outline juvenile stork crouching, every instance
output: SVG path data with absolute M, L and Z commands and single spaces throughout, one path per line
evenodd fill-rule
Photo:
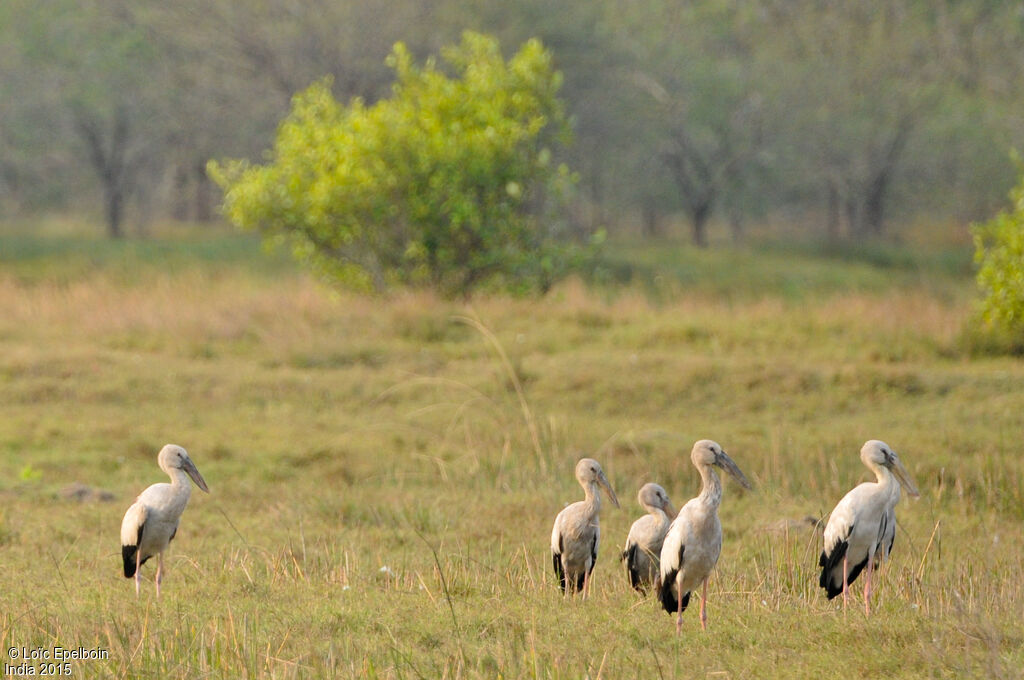
M 662 545 L 671 522 L 676 517 L 676 510 L 672 505 L 664 488 L 657 484 L 647 483 L 638 491 L 638 501 L 648 514 L 636 520 L 631 526 L 621 558 L 625 560 L 627 573 L 631 586 L 644 595 L 650 586 L 655 583 L 658 575 Z
M 860 454 L 861 461 L 876 475 L 876 482 L 865 482 L 855 487 L 843 497 L 832 512 L 824 532 L 824 548 L 819 559 L 819 565 L 822 569 L 819 584 L 826 592 L 829 600 L 842 593 L 845 608 L 847 604 L 849 584 L 867 567 L 864 589 L 865 614 L 870 616 L 870 601 L 872 574 L 882 560 L 887 560 L 894 542 L 896 525 L 895 507 L 900 497 L 901 483 L 912 497 L 920 494 L 895 451 L 882 441 L 870 440 L 863 445 Z
M 597 461 L 589 458 L 578 460 L 575 471 L 576 477 L 585 492 L 585 499 L 571 504 L 565 508 L 556 516 L 551 537 L 551 546 L 553 567 L 563 593 L 582 592 L 584 600 L 589 596 L 591 576 L 597 557 L 600 540 L 599 513 L 601 508 L 600 487 L 604 488 L 614 506 L 619 507 L 619 502 L 609 482 Z
M 206 483 L 183 447 L 167 444 L 158 455 L 158 465 L 171 479 L 171 483 L 156 483 L 144 490 L 126 512 L 121 525 L 121 538 L 124 575 L 128 578 L 134 577 L 137 597 L 140 589 L 140 566 L 155 554 L 159 557 L 155 580 L 157 596 L 159 597 L 163 570 L 162 557 L 170 542 L 175 536 L 181 516 L 188 502 L 191 492 L 190 478 L 204 493 L 209 491 Z
M 715 441 L 701 440 L 694 444 L 690 458 L 702 477 L 702 489 L 699 495 L 686 503 L 670 526 L 661 550 L 659 579 L 661 604 L 668 613 L 676 613 L 676 629 L 678 635 L 682 626 L 682 613 L 687 607 L 691 593 L 698 585 L 702 586 L 700 613 L 701 628 L 707 630 L 706 600 L 708 579 L 719 558 L 722 545 L 722 529 L 717 512 L 722 496 L 722 484 L 713 467 L 724 469 L 747 489 L 752 487 L 740 469 Z

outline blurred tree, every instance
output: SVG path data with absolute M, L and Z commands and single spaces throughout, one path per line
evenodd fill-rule
M 735 3 L 716 0 L 695 3 L 668 0 L 643 7 L 639 15 L 633 3 L 622 2 L 620 38 L 628 47 L 630 58 L 623 66 L 628 73 L 625 95 L 632 103 L 634 125 L 639 128 L 633 136 L 644 153 L 659 160 L 674 183 L 679 201 L 690 219 L 694 245 L 707 246 L 707 224 L 713 210 L 726 194 L 738 192 L 756 163 L 764 143 L 763 119 L 766 100 L 756 52 L 750 10 Z M 644 189 L 645 211 L 653 211 L 648 203 L 656 194 Z M 648 175 L 646 187 L 658 186 Z M 651 167 L 651 163 L 641 158 L 638 163 Z
M 612 29 L 617 19 L 603 0 L 566 5 L 545 0 L 522 0 L 512 3 L 501 0 L 481 0 L 462 4 L 457 17 L 467 26 L 498 35 L 503 44 L 519 44 L 535 36 L 549 49 L 564 79 L 560 92 L 573 126 L 574 144 L 562 150 L 565 162 L 581 175 L 570 208 L 572 230 L 579 236 L 586 237 L 617 221 L 620 206 L 642 178 L 630 175 L 626 163 L 631 155 L 627 131 L 634 123 L 626 112 L 620 109 L 616 92 L 621 89 L 621 65 L 623 56 Z
M 139 187 L 142 173 L 155 162 L 153 157 L 160 152 L 166 127 L 161 81 L 154 77 L 160 57 L 145 32 L 117 2 L 87 3 L 75 2 L 68 13 L 52 18 L 55 31 L 51 55 L 65 78 L 61 84 L 64 102 L 87 158 L 102 187 L 104 211 L 108 232 L 113 238 L 122 236 L 126 202 Z
M 560 93 L 577 142 L 554 156 L 581 173 L 570 212 L 573 229 L 583 235 L 602 225 L 628 230 L 633 220 L 654 234 L 672 222 L 663 218 L 683 211 L 701 242 L 717 217 L 742 235 L 742 224 L 773 214 L 854 239 L 884 233 L 887 219 L 947 221 L 989 215 L 1015 177 L 1004 148 L 1024 144 L 1024 18 L 1017 4 L 971 0 L 956 3 L 898 0 L 883 7 L 867 0 L 838 3 L 798 0 L 739 3 L 729 0 L 596 0 L 555 4 L 537 0 L 509 3 L 498 0 L 254 0 L 242 4 L 228 0 L 0 1 L 0 210 L 77 206 L 101 193 L 111 231 L 120 231 L 125 209 L 200 221 L 210 216 L 217 197 L 204 168 L 208 157 L 260 158 L 295 93 L 328 73 L 337 100 L 358 96 L 369 104 L 389 95 L 391 74 L 383 62 L 392 44 L 401 39 L 419 59 L 455 38 L 463 25 L 500 34 L 509 45 L 539 34 L 565 78 Z
M 779 1 L 771 4 L 768 19 L 777 40 L 767 47 L 775 59 L 789 67 L 782 87 L 791 112 L 784 122 L 788 128 L 782 136 L 796 144 L 796 161 L 803 166 L 802 176 L 820 185 L 825 198 L 827 233 L 835 237 L 844 222 L 850 235 L 856 238 L 882 234 L 887 203 L 911 137 L 938 108 L 949 84 L 934 38 L 936 16 L 927 3 L 910 0 L 888 3 L 884 8 L 869 2 L 821 3 L 816 0 Z
M 1024 137 L 1024 80 L 1018 75 L 1024 72 L 1024 13 L 1018 3 L 979 2 L 937 3 L 931 8 L 936 15 L 931 38 L 944 69 L 948 85 L 939 104 L 928 116 L 908 151 L 912 168 L 904 183 L 907 190 L 896 197 L 905 214 L 925 211 L 962 222 L 977 220 L 994 213 L 1003 205 L 1007 189 L 1015 175 L 1015 168 L 1006 149 L 1022 144 Z
M 46 12 L 41 12 L 38 3 L 27 0 L 11 0 L 0 4 L 0 214 L 37 209 L 63 203 L 72 191 L 73 175 L 69 171 L 69 136 L 60 95 L 58 74 L 52 69 L 41 68 L 50 29 Z
M 330 74 L 334 95 L 344 102 L 353 96 L 371 102 L 386 94 L 392 78 L 384 62 L 393 42 L 404 40 L 414 52 L 437 46 L 445 0 L 365 0 L 358 2 L 331 0 L 255 0 L 243 4 L 227 0 L 179 0 L 173 3 L 135 1 L 134 16 L 148 27 L 171 67 L 166 74 L 170 125 L 171 211 L 179 219 L 207 220 L 212 214 L 213 191 L 206 173 L 206 162 L 210 157 L 235 156 L 258 158 L 280 119 L 286 114 L 291 96 Z
M 258 80 L 285 106 L 294 94 L 327 75 L 331 76 L 332 88 L 336 96 L 343 101 L 355 96 L 371 103 L 388 92 L 391 75 L 384 63 L 392 45 L 401 39 L 413 54 L 435 51 L 446 39 L 457 38 L 457 32 L 446 28 L 450 25 L 445 19 L 446 0 L 308 0 L 252 0 L 242 3 L 225 0 L 180 0 L 173 12 L 187 14 L 203 21 L 204 28 L 217 38 L 205 41 L 219 59 L 232 65 L 244 77 Z
M 65 120 L 83 158 L 94 173 L 102 190 L 103 208 L 108 232 L 113 238 L 122 236 L 126 201 L 137 186 L 137 177 L 159 147 L 165 123 L 161 115 L 159 81 L 152 76 L 159 59 L 141 28 L 133 23 L 118 2 L 54 0 L 45 4 L 20 3 L 19 27 L 31 32 L 32 40 L 24 53 L 27 67 L 32 68 L 40 80 L 52 87 L 53 105 Z M 60 126 L 49 130 L 52 139 L 59 139 L 66 127 Z
M 204 222 L 214 218 L 218 191 L 206 175 L 206 163 L 212 156 L 227 154 L 257 156 L 286 108 L 282 97 L 268 96 L 266 86 L 225 44 L 225 27 L 218 23 L 220 7 L 215 3 L 205 3 L 205 8 L 187 0 L 171 3 L 137 0 L 125 6 L 132 23 L 143 28 L 151 47 L 161 56 L 150 75 L 161 83 L 164 130 L 161 162 L 156 169 L 159 180 L 167 184 L 167 211 L 175 220 Z
M 294 98 L 292 112 L 280 127 L 270 163 L 258 167 L 242 162 L 210 165 L 211 174 L 225 189 L 224 211 L 237 226 L 259 230 L 271 238 L 290 240 L 296 255 L 345 285 L 380 290 L 394 284 L 429 285 L 446 294 L 465 295 L 483 283 L 548 287 L 566 250 L 555 245 L 552 220 L 571 176 L 566 168 L 552 163 L 552 147 L 565 140 L 568 130 L 557 92 L 561 81 L 540 41 L 528 41 L 506 63 L 494 38 L 466 32 L 460 44 L 442 51 L 449 75 L 431 59 L 420 68 L 402 43 L 397 44 L 388 60 L 397 77 L 392 96 L 369 107 L 358 99 L 343 107 L 332 96 L 327 82 L 315 85 Z

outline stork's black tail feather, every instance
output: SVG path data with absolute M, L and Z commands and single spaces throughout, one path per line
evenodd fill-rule
M 134 545 L 122 545 L 122 554 L 124 565 L 124 572 L 126 579 L 135 576 L 138 564 L 136 564 L 138 547 L 142 544 L 145 527 L 145 521 L 143 521 L 138 528 L 136 539 Z M 143 564 L 150 558 L 147 556 L 138 563 Z
M 130 578 L 134 576 L 136 571 L 136 555 L 138 547 L 135 545 L 122 545 L 122 553 L 125 578 Z
M 659 594 L 662 605 L 665 610 L 670 613 L 677 611 L 678 607 L 678 603 L 672 592 L 672 587 L 675 582 L 678 570 L 671 570 L 668 575 L 662 576 L 660 590 Z
M 639 572 L 636 567 L 636 556 L 638 548 L 638 544 L 633 543 L 627 550 L 623 552 L 623 558 L 625 559 L 627 567 L 627 573 L 632 587 L 639 592 L 644 593 L 645 590 L 641 581 Z
M 687 592 L 682 595 L 681 609 L 679 601 L 673 592 L 673 587 L 676 583 L 676 577 L 679 570 L 673 570 L 662 579 L 660 586 L 660 598 L 663 608 L 670 614 L 686 610 L 691 594 Z
M 826 590 L 828 600 L 832 600 L 841 590 L 841 582 L 838 591 L 835 591 L 835 588 L 831 582 L 830 573 L 835 565 L 824 550 L 822 552 L 819 558 L 819 565 L 821 568 L 821 574 L 819 580 L 819 586 Z M 838 552 L 838 547 L 832 553 Z
M 843 586 L 842 576 L 843 560 L 847 553 L 848 547 L 848 541 L 840 541 L 833 549 L 831 554 L 821 553 L 819 560 L 819 564 L 822 568 L 819 585 L 826 590 L 827 598 L 830 600 L 842 594 Z M 851 568 L 847 580 L 848 585 L 853 583 L 867 564 L 866 558 Z M 838 578 L 834 582 L 831 577 L 838 567 Z
M 563 594 L 566 592 L 567 583 L 562 563 L 560 554 L 552 552 L 552 560 L 554 571 L 559 582 L 560 589 Z

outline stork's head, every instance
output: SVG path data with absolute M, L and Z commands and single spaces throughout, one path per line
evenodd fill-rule
M 674 518 L 677 513 L 670 501 L 664 488 L 657 484 L 653 483 L 648 483 L 641 487 L 638 493 L 638 500 L 641 506 L 646 509 L 655 508 L 660 509 L 666 513 L 670 518 Z
M 744 488 L 751 489 L 751 485 L 743 473 L 717 442 L 704 439 L 695 443 L 691 452 L 691 459 L 695 466 L 699 468 L 706 466 L 716 466 L 726 471 L 740 483 Z
M 575 472 L 576 477 L 582 486 L 587 487 L 593 484 L 603 487 L 609 498 L 616 507 L 619 507 L 619 503 L 615 494 L 599 463 L 595 460 L 590 458 L 583 458 L 578 461 Z
M 862 461 L 869 467 L 883 467 L 889 469 L 910 495 L 915 497 L 919 496 L 919 491 L 895 451 L 884 442 L 877 440 L 869 440 L 863 445 L 860 455 Z
M 158 462 L 161 468 L 170 474 L 172 470 L 184 470 L 199 488 L 205 492 L 210 492 L 205 481 L 186 451 L 183 447 L 171 444 L 167 444 L 161 450 L 158 456 Z

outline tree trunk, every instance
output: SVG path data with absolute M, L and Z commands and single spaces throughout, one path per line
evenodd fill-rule
M 109 139 L 105 140 L 100 128 L 100 123 L 87 113 L 81 110 L 73 111 L 76 127 L 86 145 L 91 163 L 102 185 L 104 200 L 104 208 L 108 234 L 113 238 L 121 238 L 123 234 L 122 226 L 125 201 L 129 186 L 128 151 L 130 132 L 127 114 L 120 109 L 115 112 L 110 130 Z
M 886 146 L 875 171 L 866 188 L 864 200 L 864 215 L 865 227 L 872 235 L 879 236 L 883 233 L 885 197 L 891 185 L 891 180 L 895 171 L 896 165 L 909 137 L 912 127 L 911 117 L 907 116 L 900 121 L 892 138 Z
M 199 160 L 195 167 L 195 177 L 196 181 L 195 198 L 195 220 L 202 223 L 211 222 L 213 215 L 213 210 L 212 187 L 211 182 L 206 172 L 206 166 L 205 161 Z
M 880 172 L 869 185 L 864 200 L 864 226 L 867 233 L 873 236 L 879 236 L 883 231 L 884 209 L 884 198 L 890 183 L 888 172 Z
M 706 248 L 708 244 L 706 232 L 707 228 L 707 222 L 711 212 L 712 204 L 711 199 L 698 202 L 691 208 L 690 213 L 693 241 L 694 245 L 700 248 Z
M 863 213 L 862 209 L 863 201 L 860 196 L 848 196 L 844 203 L 847 218 L 848 232 L 849 238 L 858 239 L 864 237 L 863 217 Z
M 743 242 L 744 238 L 744 223 L 743 216 L 739 209 L 728 211 L 728 216 L 731 236 L 734 244 L 739 244 Z
M 124 237 L 122 226 L 123 218 L 124 196 L 120 183 L 115 179 L 110 178 L 106 181 L 104 186 L 105 204 L 105 212 L 108 234 L 111 238 L 118 239 Z
M 834 242 L 838 240 L 839 236 L 841 216 L 841 202 L 839 190 L 835 181 L 829 180 L 827 184 L 827 215 L 826 232 L 828 240 Z
M 176 221 L 183 222 L 187 221 L 189 217 L 189 210 L 187 197 L 188 187 L 188 174 L 185 169 L 181 164 L 176 164 L 174 170 L 173 177 L 172 216 Z
M 702 248 L 707 247 L 707 222 L 722 189 L 730 180 L 739 160 L 738 156 L 729 152 L 727 146 L 723 143 L 724 150 L 716 155 L 712 153 L 710 159 L 706 158 L 683 130 L 676 130 L 674 137 L 675 149 L 663 156 L 675 179 L 685 206 L 690 216 L 694 246 Z
M 641 208 L 642 226 L 643 235 L 647 238 L 654 238 L 660 236 L 662 230 L 659 217 L 659 213 L 649 200 L 643 204 Z

